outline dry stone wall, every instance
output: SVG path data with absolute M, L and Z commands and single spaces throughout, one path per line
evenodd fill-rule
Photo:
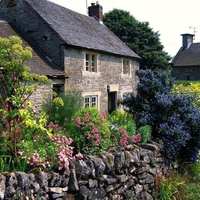
M 68 170 L 56 172 L 57 171 L 46 172 L 40 169 L 36 169 L 30 173 L 27 174 L 23 172 L 1 173 L 0 176 L 0 199 L 10 200 L 11 199 L 38 199 L 45 200 L 49 199 L 56 200 L 66 199 L 71 200 L 119 200 L 123 199 L 132 200 L 150 200 L 157 199 L 156 186 L 156 179 L 158 174 L 166 174 L 170 170 L 169 163 L 161 154 L 162 145 L 157 143 L 149 143 L 151 144 L 128 146 L 125 151 L 118 152 L 116 151 L 103 153 L 98 156 L 93 156 L 89 155 L 80 160 L 76 160 L 70 163 L 70 167 Z

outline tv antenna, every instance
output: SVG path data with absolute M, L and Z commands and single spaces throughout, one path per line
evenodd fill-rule
M 196 32 L 196 27 L 189 26 L 190 29 L 193 29 L 194 34 L 194 38 L 193 38 L 195 41 L 195 34 L 197 31 Z

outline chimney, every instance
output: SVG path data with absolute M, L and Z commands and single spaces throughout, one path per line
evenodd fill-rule
M 103 23 L 103 8 L 99 3 L 97 0 L 95 5 L 95 3 L 91 3 L 91 6 L 88 7 L 88 13 L 90 17 L 94 17 L 95 19 L 101 23 Z
M 181 34 L 182 38 L 182 48 L 184 49 L 189 48 L 189 46 L 193 43 L 193 39 L 194 35 L 192 34 L 187 33 L 185 34 Z

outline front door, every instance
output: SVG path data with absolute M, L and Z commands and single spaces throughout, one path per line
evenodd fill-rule
M 117 92 L 109 92 L 108 95 L 108 111 L 110 115 L 114 110 L 118 109 L 117 108 Z

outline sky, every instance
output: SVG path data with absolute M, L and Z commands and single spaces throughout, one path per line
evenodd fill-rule
M 181 34 L 188 33 L 195 34 L 194 43 L 200 42 L 200 12 L 199 8 L 200 2 L 199 0 L 189 0 L 191 1 L 183 0 L 122 0 L 98 0 L 99 4 L 103 6 L 103 14 L 113 10 L 114 8 L 123 10 L 127 11 L 139 21 L 142 22 L 149 22 L 149 27 L 153 29 L 154 32 L 159 32 L 160 36 L 160 40 L 163 46 L 165 51 L 172 57 L 177 53 L 180 48 L 182 44 L 182 38 Z M 90 6 L 92 2 L 96 3 L 96 0 L 49 0 L 55 3 L 85 15 L 87 15 L 87 6 Z

